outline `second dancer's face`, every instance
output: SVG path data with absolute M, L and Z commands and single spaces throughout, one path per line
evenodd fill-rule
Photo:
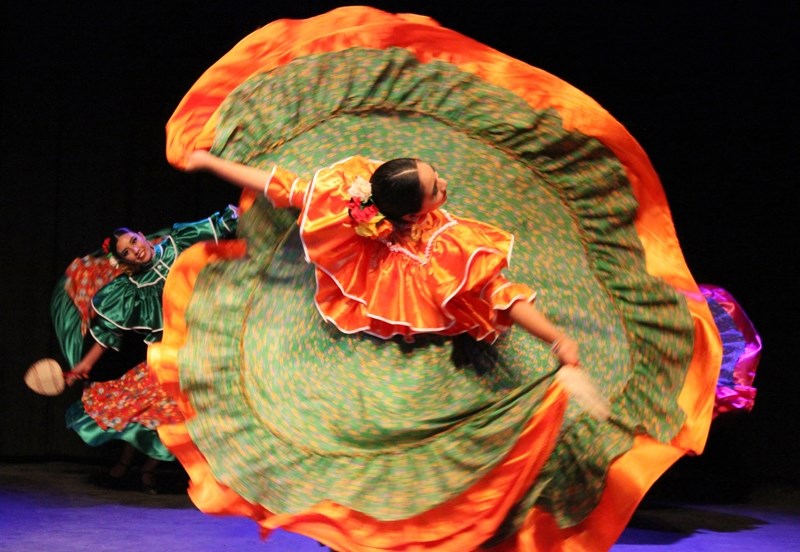
M 438 208 L 447 201 L 447 180 L 440 177 L 434 167 L 427 163 L 422 161 L 417 161 L 417 166 L 418 176 L 423 192 L 423 199 L 422 206 L 418 214 L 423 214 Z
M 154 252 L 154 248 L 151 242 L 144 237 L 144 235 L 138 232 L 128 232 L 119 237 L 116 244 L 117 251 L 120 259 L 130 265 L 136 266 L 145 265 L 151 262 Z

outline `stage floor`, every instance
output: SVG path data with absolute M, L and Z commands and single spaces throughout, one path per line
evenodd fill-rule
M 172 552 L 327 552 L 326 548 L 305 537 L 282 531 L 275 531 L 266 542 L 259 539 L 257 524 L 247 519 L 209 516 L 201 513 L 192 505 L 185 493 L 186 475 L 175 465 L 162 465 L 158 473 L 163 492 L 155 496 L 146 494 L 134 485 L 126 489 L 110 489 L 98 484 L 96 479 L 103 467 L 76 462 L 51 461 L 47 462 L 0 462 L 0 552 L 61 552 L 84 551 L 143 552 L 153 550 Z M 791 551 L 800 549 L 800 494 L 797 489 L 772 488 L 750 492 L 747 501 L 739 500 L 723 504 L 696 503 L 646 498 L 612 551 L 617 552 Z

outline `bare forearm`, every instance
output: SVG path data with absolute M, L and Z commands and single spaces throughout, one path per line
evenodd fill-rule
M 206 171 L 240 188 L 252 190 L 259 193 L 263 192 L 270 172 L 253 167 L 219 158 L 204 150 L 198 150 L 190 154 L 186 170 L 190 172 L 201 171 Z
M 508 313 L 512 320 L 534 336 L 549 344 L 551 344 L 561 337 L 563 333 L 558 327 L 553 324 L 540 312 L 530 303 L 523 301 L 517 301 L 508 309 Z
M 95 342 L 87 353 L 83 357 L 82 361 L 89 364 L 93 366 L 105 352 L 105 348 L 97 342 Z
M 553 352 L 562 364 L 579 364 L 578 344 L 560 328 L 552 323 L 546 316 L 536 309 L 534 305 L 525 301 L 516 301 L 507 311 L 512 320 L 533 336 L 551 345 Z
M 94 342 L 92 346 L 67 375 L 67 382 L 71 384 L 75 379 L 86 379 L 91 371 L 95 364 L 105 352 L 105 348 L 97 342 Z

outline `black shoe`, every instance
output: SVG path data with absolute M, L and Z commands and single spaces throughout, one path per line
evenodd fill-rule
M 157 479 L 154 471 L 141 471 L 141 481 L 143 489 L 145 493 L 151 495 L 155 495 L 159 494 L 157 483 Z
M 98 486 L 109 489 L 127 489 L 131 487 L 131 480 L 130 465 L 123 462 L 117 462 L 109 471 L 91 475 L 89 481 Z

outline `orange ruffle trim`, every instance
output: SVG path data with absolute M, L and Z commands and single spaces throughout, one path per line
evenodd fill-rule
M 348 213 L 348 188 L 357 175 L 368 179 L 380 163 L 360 157 L 352 157 L 318 172 L 304 190 L 299 190 L 294 177 L 277 171 L 268 187 L 268 196 L 278 205 L 284 205 L 289 194 L 302 206 L 299 223 L 307 260 L 315 265 L 317 282 L 316 305 L 323 317 L 344 333 L 365 332 L 385 339 L 398 335 L 408 338 L 421 332 L 448 335 L 468 333 L 478 340 L 493 341 L 512 324 L 504 310 L 517 300 L 532 301 L 535 294 L 527 286 L 509 283 L 500 273 L 508 265 L 513 243 L 511 234 L 487 224 L 453 217 L 441 210 L 430 211 L 415 227 L 421 236 L 412 237 L 394 234 L 384 240 L 366 238 L 357 234 Z
M 710 424 L 718 372 L 708 366 L 719 367 L 723 349 L 711 314 L 683 259 L 666 198 L 657 175 L 645 152 L 627 130 L 595 101 L 561 79 L 439 25 L 430 18 L 408 14 L 395 15 L 365 7 L 345 7 L 305 20 L 278 20 L 247 36 L 200 77 L 179 105 L 167 125 L 167 158 L 180 169 L 191 150 L 211 148 L 220 104 L 233 88 L 253 73 L 283 65 L 298 57 L 354 47 L 385 48 L 403 46 L 423 62 L 438 58 L 517 94 L 535 109 L 552 108 L 559 113 L 565 127 L 596 138 L 613 151 L 623 165 L 640 206 L 634 223 L 645 252 L 647 272 L 662 279 L 684 294 L 695 323 L 695 352 L 678 402 L 687 416 L 683 427 L 669 446 L 639 436 L 632 449 L 613 462 L 601 501 L 585 521 L 575 527 L 560 529 L 546 512 L 534 508 L 516 538 L 496 550 L 543 551 L 610 549 L 648 488 L 675 461 L 689 451 L 702 452 Z M 204 510 L 246 515 L 260 519 L 258 509 L 215 483 L 198 451 L 184 451 L 188 437 L 182 426 L 159 429 L 159 435 L 188 468 L 193 481 L 192 497 Z M 165 356 L 177 355 L 177 350 L 164 346 L 173 331 L 165 318 L 164 343 L 153 351 L 164 351 Z M 177 385 L 177 375 L 167 368 L 160 371 L 166 383 Z M 317 534 L 315 523 L 307 519 L 300 532 L 309 535 Z M 327 535 L 319 540 L 337 546 Z M 441 550 L 466 550 L 442 546 Z M 300 526 L 283 525 L 292 530 Z
M 547 391 L 540 405 L 507 457 L 477 484 L 458 496 L 418 516 L 392 522 L 380 521 L 332 502 L 323 501 L 306 511 L 295 514 L 275 514 L 263 507 L 246 501 L 229 488 L 216 481 L 202 453 L 191 440 L 185 422 L 158 427 L 160 440 L 178 457 L 190 477 L 189 495 L 198 508 L 207 513 L 245 515 L 258 522 L 265 534 L 277 528 L 304 534 L 334 548 L 357 552 L 372 552 L 378 550 L 430 550 L 460 552 L 473 549 L 492 536 L 511 508 L 527 491 L 554 447 L 567 403 L 567 393 L 555 382 Z M 151 345 L 148 350 L 148 363 L 156 366 L 160 381 L 172 396 L 176 397 L 188 420 L 194 415 L 189 399 L 180 389 L 177 356 L 187 337 L 185 314 L 198 274 L 207 264 L 223 259 L 237 259 L 245 254 L 244 242 L 230 241 L 215 245 L 211 243 L 196 244 L 183 253 L 174 264 L 164 291 L 165 332 L 163 341 Z

